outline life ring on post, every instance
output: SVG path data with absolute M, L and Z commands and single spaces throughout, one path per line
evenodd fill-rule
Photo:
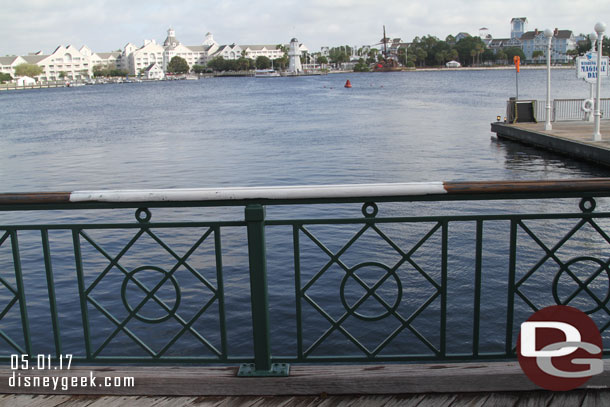
M 592 111 L 593 111 L 594 105 L 594 100 L 592 99 L 586 99 L 582 102 L 582 106 L 581 107 L 584 112 L 589 113 Z

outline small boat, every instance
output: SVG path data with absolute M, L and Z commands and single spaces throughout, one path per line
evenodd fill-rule
M 279 73 L 273 69 L 256 69 L 254 72 L 254 77 L 260 78 L 269 77 L 279 77 L 281 73 Z

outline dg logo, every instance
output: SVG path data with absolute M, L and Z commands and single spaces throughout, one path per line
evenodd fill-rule
M 602 373 L 603 369 L 602 352 L 602 340 L 599 330 L 591 318 L 581 311 L 573 307 L 557 305 L 545 308 L 535 313 L 525 322 L 521 324 L 521 329 L 517 345 L 518 360 L 522 369 L 531 381 L 544 389 L 556 391 L 567 391 L 581 386 L 594 375 Z

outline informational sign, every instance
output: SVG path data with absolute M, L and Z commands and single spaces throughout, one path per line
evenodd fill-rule
M 585 80 L 585 81 L 593 83 L 597 81 L 598 70 L 597 63 L 597 52 L 587 52 L 584 56 L 578 57 L 576 63 L 577 73 L 577 77 Z M 601 66 L 600 75 L 603 77 L 609 77 L 609 57 L 605 56 L 602 56 L 601 61 Z

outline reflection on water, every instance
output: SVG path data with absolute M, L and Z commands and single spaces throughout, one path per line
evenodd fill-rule
M 334 75 L 264 80 L 233 78 L 7 92 L 0 94 L 0 174 L 4 191 L 204 187 L 463 180 L 548 179 L 610 176 L 606 169 L 493 137 L 488 126 L 503 109 L 514 88 L 513 70 Z M 441 301 L 438 288 L 446 278 L 448 352 L 468 352 L 472 345 L 476 222 L 451 222 L 447 230 L 447 277 L 442 276 L 442 229 L 437 222 L 401 221 L 367 229 L 364 224 L 307 225 L 297 230 L 299 262 L 295 258 L 294 229 L 289 225 L 267 227 L 267 240 L 271 328 L 274 354 L 294 357 L 298 353 L 297 328 L 302 326 L 302 350 L 312 355 L 363 354 L 355 339 L 369 350 L 385 345 L 381 355 L 408 353 L 430 354 L 440 346 Z M 92 300 L 88 305 L 93 351 L 107 342 L 99 355 L 144 355 L 161 351 L 167 356 L 193 355 L 216 357 L 219 352 L 235 356 L 251 355 L 250 291 L 245 227 L 231 225 L 210 233 L 207 224 L 189 228 L 153 228 L 139 237 L 137 229 L 91 229 L 80 235 L 84 283 Z M 518 231 L 517 279 L 536 269 L 522 284 L 523 296 L 538 306 L 553 303 L 552 278 L 557 275 L 557 297 L 568 297 L 574 283 L 557 271 L 583 253 L 606 260 L 609 242 L 589 224 L 574 232 L 574 237 L 545 260 L 545 248 L 550 250 L 573 228 L 577 221 L 529 220 Z M 507 220 L 485 222 L 483 230 L 481 320 L 481 351 L 502 351 L 504 336 L 507 292 L 510 226 Z M 64 353 L 85 354 L 72 232 L 54 229 L 50 234 L 53 267 Z M 19 231 L 18 239 L 35 354 L 53 352 L 52 330 L 40 231 Z M 578 199 L 538 201 L 380 203 L 378 217 L 400 217 L 508 213 L 554 213 L 578 211 Z M 52 223 L 134 223 L 134 210 L 66 211 L 0 213 L 1 224 Z M 269 219 L 362 218 L 361 204 L 268 207 Z M 243 220 L 243 208 L 153 209 L 152 222 Z M 15 283 L 11 237 L 0 246 L 0 307 L 12 302 Z M 574 78 L 572 70 L 553 71 L 554 98 L 588 97 L 588 87 Z M 522 70 L 520 81 L 521 97 L 541 99 L 544 95 L 544 71 Z M 2 320 L 2 330 L 23 347 L 19 308 L 13 303 Z M 176 274 L 158 290 L 158 297 L 143 304 L 138 317 L 128 318 L 128 312 L 173 268 Z M 596 264 L 576 260 L 570 267 L 584 279 Z M 591 290 L 602 297 L 609 283 L 601 277 L 591 283 Z M 528 317 L 527 301 L 517 299 L 517 318 Z M 573 303 L 588 307 L 591 300 L 581 292 Z M 359 304 L 358 299 L 379 282 L 374 294 Z M 220 335 L 222 305 L 228 336 Z M 600 309 L 595 320 L 603 325 L 609 316 Z M 607 199 L 598 199 L 598 211 L 607 208 Z M 2 340 L 1 352 L 15 351 Z M 217 243 L 223 248 L 221 258 L 214 255 Z M 341 86 L 349 77 L 353 89 Z M 298 268 L 301 285 L 294 284 Z M 128 331 L 117 329 L 122 320 Z M 297 321 L 297 304 L 303 319 Z M 360 232 L 362 237 L 348 244 Z
M 552 174 L 558 169 L 564 169 L 573 173 L 578 174 L 583 171 L 587 177 L 604 177 L 608 176 L 608 171 L 606 167 L 598 165 L 582 160 L 574 159 L 564 155 L 557 154 L 513 141 L 492 137 L 491 142 L 491 147 L 496 147 L 498 154 L 505 157 L 505 165 L 506 169 L 519 173 L 538 171 L 540 180 L 548 177 L 548 173 Z

